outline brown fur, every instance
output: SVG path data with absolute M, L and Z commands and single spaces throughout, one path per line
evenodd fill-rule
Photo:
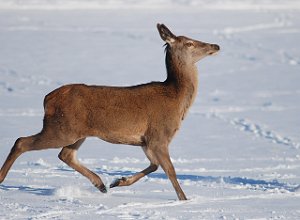
M 3 181 L 14 161 L 23 153 L 27 151 L 63 147 L 59 158 L 85 176 L 102 192 L 107 191 L 100 177 L 79 163 L 76 157 L 76 152 L 87 136 L 93 136 L 98 137 L 108 142 L 141 146 L 150 161 L 150 166 L 133 176 L 119 179 L 112 183 L 111 187 L 131 185 L 142 177 L 156 170 L 160 164 L 173 184 L 180 201 L 186 198 L 177 180 L 175 171 L 170 159 L 168 146 L 194 100 L 197 94 L 198 80 L 198 73 L 195 63 L 202 58 L 218 51 L 219 46 L 198 41 L 182 36 L 176 37 L 166 26 L 158 24 L 157 27 L 162 38 L 166 43 L 166 56 L 167 78 L 164 82 L 155 82 L 129 87 L 90 86 L 82 84 L 65 85 L 49 93 L 44 100 L 45 113 L 42 131 L 35 135 L 18 139 L 12 149 L 0 171 L 0 182 Z

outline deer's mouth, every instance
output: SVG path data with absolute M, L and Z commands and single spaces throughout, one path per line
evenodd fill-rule
M 214 52 L 209 52 L 208 55 L 217 55 L 218 53 L 218 51 L 212 51 Z

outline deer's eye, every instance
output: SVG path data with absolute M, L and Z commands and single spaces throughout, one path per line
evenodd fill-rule
M 193 47 L 194 46 L 193 42 L 187 42 L 185 45 L 188 47 Z

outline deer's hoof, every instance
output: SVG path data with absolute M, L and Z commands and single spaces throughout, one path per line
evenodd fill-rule
M 107 189 L 105 185 L 103 185 L 103 187 L 99 189 L 102 193 L 107 193 Z
M 124 177 L 121 178 L 117 179 L 116 179 L 110 184 L 110 188 L 111 188 L 124 185 L 124 183 L 128 180 Z
M 95 184 L 96 188 L 97 188 L 103 193 L 107 193 L 107 189 L 105 185 L 103 184 L 98 186 L 96 185 Z

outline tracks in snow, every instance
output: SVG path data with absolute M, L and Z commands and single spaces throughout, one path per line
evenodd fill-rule
M 202 113 L 195 111 L 194 110 L 193 114 L 197 114 L 207 118 L 212 118 L 220 120 L 228 124 L 232 125 L 236 128 L 243 132 L 247 132 L 257 137 L 263 138 L 277 144 L 284 145 L 290 147 L 294 149 L 299 149 L 300 147 L 300 143 L 293 140 L 289 137 L 282 135 L 277 132 L 272 130 L 261 124 L 257 123 L 254 122 L 246 118 L 227 118 L 224 116 L 218 113 L 212 112 L 206 113 Z
M 264 129 L 262 125 L 257 124 L 247 119 L 240 118 L 237 118 L 230 120 L 230 123 L 241 130 L 247 132 L 249 132 L 255 135 L 269 140 L 273 142 L 273 143 L 285 145 L 296 149 L 299 149 L 300 145 L 300 143 L 296 142 L 294 142 L 291 138 L 283 136 L 274 131 L 266 129 Z

